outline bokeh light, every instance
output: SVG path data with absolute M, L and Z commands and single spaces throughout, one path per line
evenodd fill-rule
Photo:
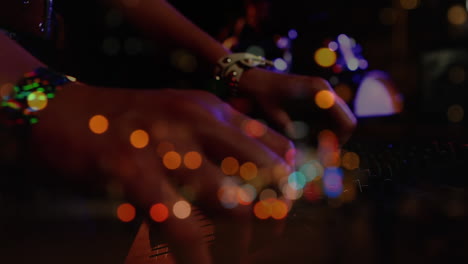
M 259 46 L 255 45 L 251 45 L 253 46 L 249 46 L 246 50 L 247 53 L 249 53 L 259 56 L 263 57 L 265 56 L 265 52 L 263 48 Z
M 189 152 L 184 155 L 184 165 L 188 168 L 193 170 L 197 169 L 201 166 L 202 162 L 202 157 L 199 152 L 195 151 L 190 151 L 192 152 Z
M 288 212 L 288 208 L 287 204 L 283 201 L 282 200 L 274 199 L 274 200 L 271 205 L 271 217 L 274 219 L 279 220 L 283 219 L 287 216 Z
M 328 48 L 321 48 L 316 51 L 314 56 L 315 62 L 319 65 L 323 67 L 330 67 L 336 63 L 337 57 L 336 53 Z
M 295 165 L 296 157 L 297 152 L 295 148 L 290 148 L 285 154 L 284 156 L 285 160 L 286 161 L 288 165 L 293 166 Z
M 281 190 L 284 196 L 285 197 L 290 200 L 296 200 L 302 197 L 303 193 L 303 189 L 296 189 L 292 187 L 291 186 L 290 184 L 286 183 L 285 185 L 284 183 L 281 189 Z
M 143 148 L 147 146 L 149 142 L 149 136 L 147 132 L 143 130 L 139 129 L 141 130 L 136 130 L 131 133 L 130 138 L 130 142 L 132 146 L 139 149 Z
M 274 165 L 272 173 L 274 174 L 272 175 L 274 180 L 279 182 L 280 181 L 284 179 L 287 179 L 291 172 L 291 167 L 288 165 L 280 163 Z
M 467 22 L 467 12 L 465 8 L 461 5 L 455 5 L 453 6 L 452 6 L 448 9 L 447 16 L 449 22 L 454 25 L 461 25 Z
M 135 219 L 136 214 L 136 210 L 134 206 L 129 203 L 124 203 L 120 205 L 119 205 L 116 211 L 116 212 L 118 219 L 122 221 L 123 222 L 130 222 Z
M 330 151 L 336 151 L 338 148 L 338 141 L 337 137 L 334 132 L 328 129 L 321 130 L 318 136 L 319 146 L 320 149 L 324 149 Z
M 334 105 L 335 101 L 335 95 L 331 92 L 327 90 L 322 90 L 315 95 L 315 102 L 319 108 L 325 109 L 329 109 L 330 108 Z
M 228 209 L 231 209 L 236 207 L 239 203 L 239 186 L 230 178 L 225 178 L 222 185 L 219 189 L 217 195 L 218 193 L 218 198 L 222 206 Z
M 364 59 L 360 59 L 359 62 L 359 68 L 363 70 L 367 69 L 369 65 L 368 61 Z
M 27 96 L 27 102 L 29 107 L 31 111 L 38 111 L 43 109 L 47 106 L 48 102 L 48 99 L 46 94 L 40 91 L 34 91 Z
M 324 151 L 323 150 L 320 156 L 320 159 L 324 167 L 336 167 L 340 165 L 341 161 L 341 159 L 340 154 L 338 150 L 330 150 L 328 149 Z
M 353 152 L 346 152 L 341 159 L 342 167 L 346 168 L 344 169 L 352 170 L 357 169 L 359 168 L 360 160 L 359 156 L 357 153 Z
M 163 163 L 166 168 L 172 170 L 179 168 L 182 162 L 182 159 L 179 153 L 175 151 L 168 151 L 163 157 Z
M 323 168 L 319 163 L 318 161 L 311 161 L 307 163 L 306 163 L 301 166 L 299 170 L 304 176 L 306 181 L 309 182 L 314 180 L 321 176 L 323 173 Z
M 277 192 L 272 189 L 266 189 L 262 191 L 259 196 L 259 200 L 262 201 L 272 199 L 276 199 L 277 197 Z
M 258 170 L 257 166 L 252 162 L 246 162 L 240 166 L 240 168 L 239 173 L 242 178 L 247 181 L 254 179 L 257 176 Z
M 229 175 L 233 175 L 237 173 L 239 169 L 239 163 L 237 159 L 233 157 L 226 157 L 221 163 L 221 168 L 224 174 Z
M 343 190 L 343 173 L 341 169 L 336 167 L 325 168 L 323 179 L 323 183 L 324 191 L 327 196 L 331 198 L 336 198 L 340 196 Z
M 185 219 L 190 216 L 191 212 L 191 208 L 190 204 L 186 201 L 182 200 L 180 200 L 173 205 L 173 212 L 174 216 L 180 219 Z
M 297 171 L 292 173 L 291 173 L 288 178 L 288 183 L 293 189 L 298 190 L 304 188 L 304 187 L 306 183 L 306 177 L 301 172 Z
M 167 207 L 163 204 L 162 203 L 158 203 L 154 205 L 153 205 L 150 210 L 150 216 L 153 221 L 161 223 L 162 222 L 163 222 L 167 219 L 169 215 L 169 211 Z
M 419 6 L 420 2 L 420 0 L 400 0 L 400 4 L 403 9 L 410 10 L 415 9 Z
M 250 120 L 245 120 L 242 124 L 242 128 L 244 132 L 244 133 L 251 137 L 258 138 L 264 136 L 267 130 L 266 125 L 261 122 L 257 120 L 253 119 L 248 119 Z
M 287 70 L 288 66 L 286 61 L 280 58 L 278 58 L 273 61 L 274 65 L 275 68 L 280 71 L 284 71 Z
M 349 70 L 354 71 L 356 71 L 359 67 L 359 60 L 355 58 L 350 58 L 347 62 L 347 66 Z
M 175 145 L 167 141 L 161 141 L 158 145 L 156 149 L 156 152 L 158 156 L 162 158 L 166 153 L 170 151 L 174 151 L 175 149 Z
M 254 206 L 254 213 L 256 217 L 262 220 L 264 220 L 270 218 L 272 214 L 272 207 L 270 202 L 266 201 L 258 201 Z
M 256 196 L 257 193 L 255 188 L 251 185 L 249 184 L 245 184 L 239 188 L 238 191 L 238 200 L 239 204 L 245 205 L 249 205 L 255 200 Z
M 303 190 L 304 192 L 304 197 L 307 201 L 312 202 L 319 200 L 322 196 L 322 189 L 318 181 L 312 181 L 307 184 Z
M 96 134 L 100 134 L 105 133 L 108 129 L 109 124 L 107 118 L 102 115 L 95 115 L 89 119 L 89 128 L 92 132 Z
M 453 104 L 455 105 L 451 105 L 448 109 L 447 114 L 449 121 L 454 122 L 452 123 L 457 123 L 461 122 L 464 118 L 464 110 L 462 106 L 457 104 Z
M 289 39 L 285 37 L 280 37 L 276 42 L 276 44 L 279 49 L 284 49 L 288 47 L 289 45 Z
M 293 40 L 297 38 L 298 36 L 298 32 L 294 29 L 290 29 L 288 32 L 288 37 Z
M 337 51 L 339 47 L 338 43 L 334 41 L 330 41 L 332 42 L 329 42 L 328 47 L 331 51 Z

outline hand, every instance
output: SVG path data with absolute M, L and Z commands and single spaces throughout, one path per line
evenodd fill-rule
M 194 203 L 207 214 L 227 221 L 227 227 L 216 233 L 216 247 L 227 249 L 221 255 L 223 263 L 240 263 L 249 247 L 253 218 L 251 205 L 239 205 L 231 209 L 225 208 L 218 198 L 218 192 L 227 178 L 232 179 L 237 176 L 226 176 L 219 166 L 221 160 L 229 156 L 235 157 L 241 164 L 248 161 L 256 164 L 261 185 L 274 185 L 287 175 L 289 167 L 284 158 L 286 152 L 294 146 L 287 139 L 267 127 L 264 136 L 255 139 L 242 131 L 242 123 L 250 119 L 233 109 L 213 95 L 203 91 L 185 90 L 135 90 L 111 88 L 97 88 L 77 83 L 66 86 L 39 116 L 40 120 L 33 130 L 34 152 L 41 162 L 60 170 L 63 174 L 93 183 L 110 180 L 119 182 L 128 197 L 141 209 L 148 213 L 153 204 L 162 203 L 169 209 L 169 218 L 161 223 L 178 263 L 211 263 L 211 255 L 194 216 L 183 219 L 175 217 L 171 209 L 175 202 L 190 198 L 182 196 L 179 186 L 187 187 L 193 191 L 193 199 L 187 200 Z M 109 126 L 102 134 L 93 133 L 88 126 L 90 118 L 100 114 L 107 118 Z M 201 158 L 200 166 L 184 166 L 184 155 L 189 152 L 197 152 Z M 168 166 L 164 161 L 164 153 L 158 148 L 163 141 L 168 146 L 173 145 L 174 157 Z M 138 142 L 131 144 L 130 137 L 136 129 L 143 133 Z M 286 170 L 278 174 L 278 165 Z
M 284 107 L 285 104 L 294 104 L 294 101 L 300 100 L 309 102 L 306 109 L 300 109 L 304 112 L 312 112 L 313 108 L 317 109 L 315 102 L 315 97 L 318 92 L 323 91 L 328 91 L 333 95 L 334 101 L 333 105 L 325 110 L 321 110 L 325 115 L 329 116 L 330 124 L 334 126 L 341 143 L 347 142 L 356 125 L 356 119 L 344 101 L 336 95 L 327 81 L 321 78 L 315 77 L 277 73 L 263 69 L 257 68 L 253 68 L 243 73 L 239 86 L 240 90 L 244 91 L 254 97 L 271 120 L 284 129 L 291 126 L 291 114 Z

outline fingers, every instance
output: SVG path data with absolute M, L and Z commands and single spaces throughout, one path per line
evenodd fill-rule
M 285 155 L 292 149 L 294 149 L 293 143 L 285 137 L 276 131 L 270 128 L 264 124 L 245 115 L 233 109 L 227 114 L 226 119 L 234 126 L 240 128 L 243 133 L 248 136 L 256 139 L 262 143 L 270 149 L 280 157 L 285 159 Z M 278 118 L 283 120 L 281 122 L 287 123 L 291 122 L 288 115 L 281 109 L 277 109 L 269 108 Z
M 283 78 L 278 80 L 278 85 L 290 88 L 288 89 L 283 89 L 283 97 L 288 98 L 306 99 L 308 104 L 315 105 L 327 114 L 332 122 L 336 127 L 341 143 L 344 143 L 355 129 L 357 121 L 354 115 L 347 105 L 334 91 L 330 85 L 326 80 L 316 77 L 292 76 L 288 78 Z M 318 95 L 321 91 L 325 101 L 324 105 L 320 105 L 320 99 Z M 323 90 L 329 92 L 329 94 L 323 94 Z
M 205 152 L 216 164 L 220 164 L 225 157 L 233 157 L 241 162 L 252 162 L 258 170 L 258 178 L 263 181 L 264 185 L 278 183 L 282 177 L 287 176 L 280 172 L 292 170 L 283 157 L 279 155 L 268 146 L 257 139 L 247 136 L 239 129 L 228 124 L 218 123 L 212 125 L 212 131 L 211 131 L 202 136 L 202 146 Z M 284 168 L 284 170 L 279 170 L 278 168 Z
M 146 209 L 153 221 L 159 222 L 164 235 L 167 239 L 169 244 L 169 251 L 172 252 L 178 263 L 212 263 L 207 241 L 211 240 L 209 231 L 202 229 L 202 223 L 198 219 L 191 211 L 191 205 L 181 197 L 170 183 L 166 179 L 167 175 L 158 167 L 153 155 L 145 151 L 134 151 L 134 160 L 138 171 L 139 177 L 133 181 L 127 183 L 127 187 L 133 190 L 131 192 L 135 200 Z
M 321 91 L 328 91 L 332 93 L 334 98 L 334 104 L 330 108 L 326 109 L 327 113 L 337 122 L 335 122 L 338 126 L 338 131 L 340 136 L 340 140 L 342 143 L 348 139 L 355 128 L 357 121 L 354 115 L 345 102 L 337 95 L 335 93 L 328 82 L 323 79 L 319 78 L 308 78 L 311 83 L 311 88 L 308 89 L 311 94 L 311 97 L 314 98 Z
M 216 242 L 213 246 L 212 252 L 218 263 L 240 263 L 241 259 L 247 254 L 251 233 L 252 209 L 250 205 L 241 205 L 238 201 L 238 194 L 239 188 L 232 177 L 223 175 L 221 169 L 208 160 L 204 159 L 201 165 L 196 169 L 181 168 L 170 172 L 171 177 L 181 178 L 181 183 L 196 189 L 194 197 L 200 207 L 216 224 Z

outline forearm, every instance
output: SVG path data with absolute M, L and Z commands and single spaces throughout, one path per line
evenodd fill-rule
M 135 24 L 147 34 L 150 38 L 154 38 L 157 41 L 170 43 L 186 49 L 198 56 L 204 59 L 209 63 L 214 65 L 220 58 L 230 53 L 228 50 L 223 47 L 220 43 L 189 20 L 174 8 L 171 4 L 164 0 L 148 0 L 132 1 L 110 0 L 104 0 L 121 9 L 127 18 Z M 137 4 L 131 5 L 125 5 L 124 2 L 134 2 Z

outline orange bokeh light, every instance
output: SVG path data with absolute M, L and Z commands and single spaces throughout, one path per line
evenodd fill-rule
M 322 90 L 315 95 L 315 102 L 319 108 L 324 109 L 328 109 L 332 107 L 335 103 L 335 94 L 327 90 Z
M 264 220 L 269 218 L 272 214 L 272 207 L 270 202 L 268 201 L 258 201 L 254 206 L 254 213 L 257 218 Z
M 130 136 L 130 143 L 131 143 L 133 147 L 141 149 L 147 146 L 149 142 L 149 136 L 147 132 L 143 130 L 136 130 L 132 132 Z
M 251 180 L 255 178 L 257 176 L 258 170 L 256 165 L 252 162 L 247 162 L 243 164 L 242 165 L 240 168 L 240 175 L 243 179 L 247 180 Z
M 134 206 L 129 203 L 124 203 L 120 205 L 119 205 L 116 212 L 118 219 L 122 221 L 123 222 L 129 222 L 133 220 L 135 218 L 136 214 L 136 210 Z
M 236 174 L 239 169 L 239 162 L 233 157 L 227 157 L 222 161 L 221 166 L 221 168 L 224 174 L 228 175 L 232 175 Z
M 182 161 L 181 158 L 180 154 L 174 151 L 170 151 L 166 153 L 163 158 L 163 163 L 165 167 L 169 169 L 174 170 L 180 167 Z
M 92 117 L 91 117 L 89 121 L 89 128 L 93 133 L 97 134 L 101 134 L 107 131 L 108 129 L 109 124 L 107 118 L 101 115 L 96 115 Z
M 162 203 L 158 203 L 154 205 L 153 205 L 150 210 L 150 217 L 156 222 L 163 222 L 168 218 L 169 214 L 168 208 L 163 204 Z
M 192 151 L 187 153 L 184 155 L 184 164 L 187 168 L 192 169 L 197 169 L 201 166 L 202 162 L 202 156 L 196 151 Z
M 253 120 L 248 120 L 243 123 L 243 130 L 248 136 L 256 138 L 259 138 L 265 135 L 266 131 L 266 126 L 262 123 L 257 120 L 251 119 Z
M 359 155 L 354 152 L 348 152 L 343 155 L 342 160 L 341 162 L 343 167 L 349 170 L 359 169 L 360 160 Z
M 271 215 L 273 219 L 279 220 L 283 219 L 287 216 L 288 212 L 288 208 L 287 204 L 283 201 L 276 199 L 275 199 L 271 205 Z

